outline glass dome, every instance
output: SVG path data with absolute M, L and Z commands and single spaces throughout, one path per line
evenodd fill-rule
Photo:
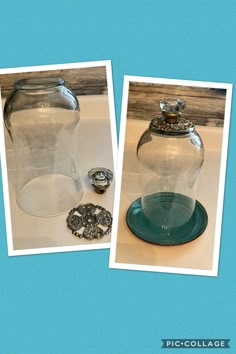
M 57 215 L 67 211 L 80 201 L 83 194 L 78 167 L 78 126 L 80 117 L 79 112 L 79 103 L 71 91 L 66 87 L 63 79 L 50 77 L 42 77 L 19 80 L 15 83 L 14 90 L 7 98 L 4 109 L 4 120 L 15 150 L 16 180 L 15 192 L 17 202 L 21 209 L 32 215 L 45 217 Z
M 194 238 L 203 232 L 203 224 L 205 225 L 207 218 L 205 210 L 200 203 L 196 201 L 196 191 L 198 176 L 204 160 L 204 150 L 203 143 L 192 122 L 181 117 L 181 112 L 185 107 L 185 102 L 179 99 L 164 99 L 159 103 L 162 111 L 162 116 L 152 120 L 148 128 L 142 135 L 138 143 L 137 150 L 140 172 L 140 179 L 142 191 L 142 196 L 139 202 L 139 206 L 142 218 L 139 214 L 139 222 L 144 224 L 137 230 L 133 227 L 134 221 L 129 222 L 131 220 L 132 208 L 128 210 L 128 224 L 133 232 L 138 236 L 148 241 L 163 244 L 177 244 L 187 242 Z

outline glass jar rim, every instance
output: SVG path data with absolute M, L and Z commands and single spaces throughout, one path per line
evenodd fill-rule
M 52 88 L 61 86 L 65 84 L 65 83 L 64 79 L 57 77 L 48 77 L 44 76 L 46 77 L 34 77 L 22 79 L 15 82 L 14 86 L 15 90 L 34 90 Z

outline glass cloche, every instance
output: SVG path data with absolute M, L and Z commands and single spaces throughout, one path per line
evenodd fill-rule
M 190 120 L 181 117 L 181 112 L 185 107 L 185 101 L 178 99 L 163 99 L 160 103 L 162 115 L 152 120 L 148 129 L 144 131 L 138 143 L 137 150 L 137 154 L 139 163 L 142 197 L 136 200 L 130 207 L 127 213 L 127 222 L 129 227 L 134 234 L 142 239 L 156 244 L 165 245 L 175 245 L 185 243 L 190 241 L 202 234 L 207 225 L 207 214 L 204 208 L 196 199 L 196 190 L 198 177 L 204 160 L 204 150 L 203 143 L 193 124 Z
M 66 87 L 63 79 L 51 77 L 26 78 L 16 82 L 13 90 L 7 98 L 4 109 L 4 120 L 15 150 L 16 180 L 15 192 L 18 205 L 26 212 L 35 216 L 45 217 L 54 216 L 65 212 L 77 204 L 81 200 L 83 193 L 79 172 L 78 151 L 78 132 L 80 116 L 79 111 L 79 104 L 75 95 Z

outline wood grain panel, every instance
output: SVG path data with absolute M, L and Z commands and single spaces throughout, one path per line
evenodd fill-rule
M 24 73 L 10 74 L 6 74 L 0 75 L 0 84 L 3 97 L 7 96 L 13 89 L 14 83 L 16 81 L 25 78 L 37 77 L 41 76 L 60 77 L 64 79 L 68 88 L 69 87 L 76 95 L 84 95 L 103 94 L 107 89 L 106 66 L 101 67 L 83 68 L 77 69 L 55 70 Z
M 195 87 L 175 85 L 151 84 L 147 84 L 136 82 L 130 82 L 129 88 L 128 107 L 128 119 L 138 119 L 151 120 L 161 113 L 159 104 L 161 99 L 166 97 L 175 98 L 180 98 L 185 100 L 187 106 L 183 112 L 182 116 L 191 119 L 194 124 L 214 126 L 218 126 L 222 127 L 224 122 L 225 101 L 226 95 L 226 90 L 222 89 L 218 89 Z

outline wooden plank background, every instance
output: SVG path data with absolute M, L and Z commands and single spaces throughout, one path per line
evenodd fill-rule
M 225 106 L 226 90 L 224 89 L 216 89 L 177 85 L 155 84 L 135 82 L 130 82 L 129 86 L 128 107 L 127 119 L 134 119 L 151 120 L 162 113 L 159 106 L 161 98 L 178 98 L 183 99 L 186 103 L 186 107 L 183 111 L 182 116 L 188 118 L 193 121 L 193 124 L 223 127 Z
M 73 91 L 75 95 L 86 95 L 103 94 L 107 89 L 107 82 L 106 69 L 105 65 L 100 67 L 82 68 L 76 69 L 54 70 L 23 73 L 11 74 L 4 74 L 0 75 L 0 85 L 3 97 L 7 96 L 13 89 L 15 81 L 26 78 L 37 77 L 42 76 L 59 77 L 64 79 L 68 88 L 69 88 Z

